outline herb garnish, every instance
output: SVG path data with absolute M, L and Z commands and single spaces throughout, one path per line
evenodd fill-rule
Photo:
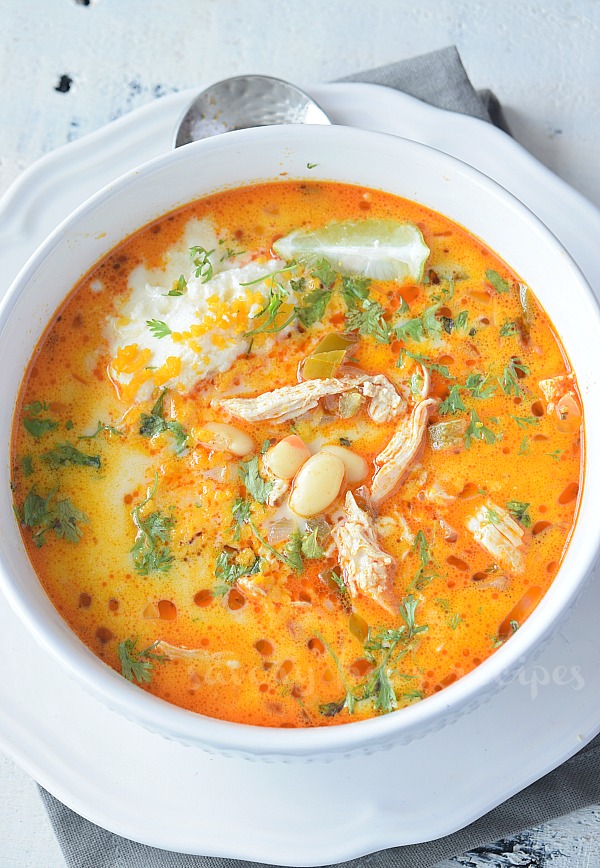
M 172 332 L 165 322 L 154 319 L 146 320 L 146 324 L 153 336 L 158 339 L 161 339 L 173 333 Z
M 499 333 L 500 337 L 512 337 L 518 334 L 518 330 L 515 322 L 510 321 L 507 319 L 500 328 Z
M 165 388 L 160 394 L 150 414 L 142 413 L 140 416 L 140 423 L 139 434 L 146 437 L 152 437 L 168 431 L 175 437 L 175 451 L 178 455 L 182 453 L 187 444 L 188 436 L 183 426 L 177 420 L 171 420 L 167 421 L 164 416 L 164 400 L 168 390 Z
M 238 552 L 229 552 L 224 550 L 218 555 L 215 567 L 215 576 L 221 583 L 214 588 L 215 595 L 223 595 L 229 591 L 241 577 L 257 574 L 260 570 L 261 566 L 261 557 L 255 556 L 252 564 L 234 563 L 233 558 L 237 556 Z
M 464 434 L 465 447 L 470 448 L 472 439 L 479 440 L 483 440 L 489 445 L 493 445 L 499 437 L 482 422 L 475 410 L 472 410 L 470 416 L 470 423 Z
M 202 278 L 202 283 L 207 283 L 213 276 L 213 266 L 209 256 L 215 252 L 212 250 L 208 251 L 201 246 L 192 246 L 189 251 L 195 267 L 195 278 Z
M 168 293 L 164 294 L 169 297 L 177 297 L 182 296 L 184 292 L 187 288 L 187 282 L 183 274 L 179 276 L 178 281 L 174 281 L 171 289 Z
M 537 425 L 539 424 L 539 418 L 532 416 L 520 417 L 509 414 L 519 427 L 524 428 Z
M 489 374 L 485 375 L 478 373 L 470 373 L 466 380 L 465 387 L 470 393 L 472 397 L 483 400 L 493 397 L 497 387 L 492 384 L 486 385 L 490 376 Z
M 467 410 L 467 408 L 462 400 L 460 396 L 460 386 L 456 385 L 452 385 L 448 397 L 439 405 L 438 412 L 440 415 L 453 414 Z
M 436 363 L 426 356 L 415 353 L 403 348 L 400 352 L 396 367 L 401 368 L 404 364 L 405 356 L 421 364 L 432 372 L 436 372 L 447 379 L 456 379 L 449 371 L 448 366 Z
M 528 512 L 530 505 L 529 503 L 520 502 L 515 500 L 506 502 L 506 508 L 511 515 L 526 528 L 531 527 L 532 521 L 531 517 Z
M 240 462 L 238 466 L 238 473 L 246 489 L 253 499 L 262 504 L 266 502 L 267 498 L 273 487 L 273 482 L 267 482 L 261 476 L 259 470 L 258 457 L 254 456 L 253 458 Z
M 502 379 L 498 380 L 505 394 L 521 397 L 524 393 L 519 384 L 518 379 L 519 372 L 526 376 L 530 374 L 530 368 L 515 358 L 511 358 L 508 364 L 504 369 Z
M 154 653 L 154 650 L 159 643 L 159 639 L 146 648 L 138 651 L 136 648 L 137 638 L 135 640 L 129 639 L 120 642 L 118 646 L 118 654 L 121 665 L 121 674 L 128 680 L 133 682 L 135 680 L 141 683 L 148 683 L 151 678 L 151 673 L 155 663 L 163 663 L 168 659 L 165 656 Z
M 154 571 L 165 572 L 169 570 L 174 559 L 169 546 L 175 519 L 172 514 L 165 514 L 160 511 L 154 511 L 146 519 L 142 519 L 140 514 L 144 507 L 151 501 L 155 494 L 158 486 L 158 473 L 155 473 L 154 483 L 143 502 L 132 510 L 132 518 L 137 531 L 136 541 L 130 552 L 133 556 L 136 571 L 141 575 L 146 575 Z
M 504 294 L 510 292 L 510 285 L 497 271 L 491 269 L 486 270 L 485 275 L 490 284 L 499 292 Z
M 41 418 L 40 414 L 49 410 L 50 404 L 35 401 L 30 404 L 26 405 L 23 409 L 27 415 L 23 418 L 23 425 L 28 432 L 33 436 L 38 438 L 51 431 L 55 430 L 58 426 L 58 422 L 49 418 Z
M 54 449 L 44 452 L 41 456 L 42 460 L 51 467 L 55 468 L 68 465 L 75 465 L 93 467 L 99 469 L 101 466 L 101 458 L 97 455 L 89 455 L 78 450 L 74 445 L 67 441 L 55 444 Z
M 88 518 L 67 499 L 62 499 L 52 503 L 57 489 L 53 489 L 46 497 L 39 496 L 33 486 L 23 503 L 22 518 L 19 514 L 19 519 L 25 527 L 38 528 L 33 534 L 33 539 L 37 547 L 41 547 L 45 541 L 45 535 L 50 531 L 54 532 L 58 538 L 63 538 L 74 543 L 78 542 L 84 533 L 78 523 L 88 523 Z
M 107 431 L 116 436 L 123 436 L 123 432 L 112 426 L 104 424 L 100 421 L 98 421 L 97 426 L 97 430 L 93 434 L 89 435 L 80 435 L 77 439 L 84 440 L 89 440 L 93 439 L 97 437 L 100 432 Z

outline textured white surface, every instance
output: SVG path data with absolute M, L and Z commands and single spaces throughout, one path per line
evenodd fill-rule
M 544 5 L 530 0 L 442 0 L 418 5 L 396 0 L 368 4 L 360 0 L 333 0 L 328 4 L 311 0 L 180 0 L 175 4 L 166 0 L 93 0 L 88 7 L 71 0 L 3 0 L 3 40 L 0 49 L 0 118 L 0 193 L 37 157 L 160 95 L 244 72 L 264 72 L 307 85 L 456 43 L 474 86 L 492 88 L 501 101 L 515 137 L 542 161 L 596 204 L 600 204 L 598 88 L 600 83 L 600 5 L 596 0 L 549 0 Z M 61 868 L 64 864 L 31 780 L 6 759 L 0 759 L 0 868 Z M 497 853 L 450 861 L 449 865 L 526 865 L 581 868 L 600 864 L 600 816 L 592 809 L 541 827 Z M 72 78 L 68 92 L 56 90 L 62 75 Z

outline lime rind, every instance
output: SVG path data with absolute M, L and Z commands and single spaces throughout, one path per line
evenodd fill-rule
M 376 220 L 336 222 L 313 231 L 296 230 L 276 241 L 272 247 L 278 256 L 287 261 L 296 260 L 308 267 L 314 266 L 325 259 L 333 269 L 345 276 L 367 277 L 375 280 L 403 282 L 408 279 L 419 283 L 423 278 L 425 265 L 430 252 L 418 227 L 414 223 Z

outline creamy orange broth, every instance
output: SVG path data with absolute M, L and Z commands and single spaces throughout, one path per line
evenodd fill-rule
M 473 670 L 524 622 L 558 571 L 575 519 L 582 466 L 582 435 L 578 415 L 563 419 L 549 410 L 538 381 L 570 372 L 567 359 L 548 317 L 530 293 L 531 333 L 499 336 L 504 322 L 522 322 L 518 277 L 480 241 L 446 218 L 421 206 L 384 193 L 332 183 L 279 182 L 220 193 L 160 219 L 129 238 L 90 271 L 73 290 L 44 335 L 25 376 L 13 434 L 14 494 L 28 556 L 53 604 L 84 644 L 120 673 L 119 644 L 129 639 L 138 653 L 160 640 L 198 653 L 158 662 L 148 657 L 150 681 L 141 687 L 177 705 L 215 717 L 252 724 L 299 727 L 347 723 L 421 700 Z M 392 437 L 398 422 L 372 423 L 363 405 L 355 417 L 341 420 L 325 403 L 294 421 L 248 423 L 229 417 L 212 399 L 235 395 L 252 396 L 298 382 L 298 366 L 325 334 L 344 331 L 345 304 L 336 290 L 319 327 L 289 329 L 274 339 L 269 355 L 259 354 L 268 337 L 256 335 L 252 348 L 227 370 L 185 392 L 171 385 L 164 398 L 165 418 L 178 421 L 188 435 L 187 448 L 178 456 L 171 432 L 140 436 L 140 414 L 150 414 L 160 392 L 157 385 L 141 404 L 116 389 L 107 372 L 112 361 L 105 330 L 128 292 L 128 275 L 137 264 L 158 269 L 192 217 L 210 218 L 228 247 L 268 254 L 273 240 L 298 228 L 366 218 L 416 222 L 431 252 L 422 284 L 373 281 L 368 289 L 393 325 L 405 298 L 413 319 L 437 302 L 436 316 L 454 320 L 468 310 L 468 331 L 442 331 L 442 347 L 392 338 L 388 344 L 363 335 L 349 353 L 352 367 L 401 383 L 420 369 L 410 357 L 396 367 L 403 348 L 446 367 L 453 380 L 432 369 L 432 394 L 444 400 L 457 384 L 466 409 L 453 415 L 434 412 L 429 422 L 469 419 L 471 409 L 497 438 L 493 444 L 477 439 L 452 451 L 433 452 L 428 439 L 401 487 L 372 514 L 382 548 L 396 560 L 393 588 L 397 601 L 416 603 L 415 625 L 428 628 L 401 640 L 386 670 L 396 695 L 390 706 L 376 708 L 377 683 L 371 698 L 360 699 L 386 649 L 368 653 L 367 634 L 406 626 L 402 613 L 391 614 L 367 596 L 344 594 L 326 574 L 337 565 L 335 548 L 323 542 L 327 557 L 305 560 L 302 573 L 289 568 L 261 544 L 246 521 L 235 536 L 232 508 L 237 498 L 247 498 L 254 526 L 266 537 L 276 509 L 252 501 L 238 474 L 239 458 L 201 446 L 199 432 L 208 421 L 230 422 L 251 436 L 258 455 L 265 440 L 275 443 L 294 431 L 306 442 L 347 443 L 368 461 L 369 476 L 350 490 L 370 487 L 374 458 Z M 466 527 L 467 520 L 487 501 L 502 507 L 512 501 L 529 504 L 522 545 L 525 567 L 520 575 L 497 563 Z M 172 560 L 165 571 L 137 572 L 131 550 L 137 539 L 134 512 L 151 492 L 152 501 L 137 511 L 140 520 L 159 510 L 172 523 L 168 545 Z M 32 489 L 38 496 L 69 500 L 88 520 L 76 522 L 82 538 L 73 542 L 26 519 L 25 502 Z M 218 554 L 238 549 L 261 562 L 256 594 L 234 583 L 220 595 L 215 570 Z M 98 466 L 54 465 L 42 456 L 66 441 L 99 460 Z M 512 357 L 530 372 L 518 379 L 520 395 L 506 394 L 498 381 Z M 472 373 L 488 374 L 495 393 L 487 399 L 475 399 L 463 385 Z M 48 419 L 57 426 L 32 434 L 23 423 L 29 419 Z M 508 281 L 510 292 L 499 292 L 485 276 L 491 269 Z M 347 483 L 329 514 L 329 525 L 339 518 Z M 455 271 L 454 294 L 440 274 Z M 357 699 L 353 709 L 341 706 L 348 691 Z M 103 430 L 90 440 L 99 422 L 118 431 Z M 456 531 L 456 539 L 446 539 L 448 526 Z M 284 553 L 285 540 L 272 545 Z

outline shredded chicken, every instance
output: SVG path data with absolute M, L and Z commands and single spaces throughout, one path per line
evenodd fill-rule
M 277 506 L 283 496 L 289 489 L 291 484 L 291 480 L 283 480 L 271 473 L 264 460 L 263 455 L 261 461 L 261 475 L 266 481 L 272 483 L 272 487 L 266 499 L 266 504 L 272 507 Z
M 403 420 L 400 426 L 383 451 L 376 457 L 375 461 L 378 468 L 372 481 L 371 496 L 373 502 L 376 506 L 397 490 L 404 480 L 412 464 L 418 457 L 424 444 L 428 421 L 431 414 L 439 404 L 439 398 L 428 398 L 416 404 L 410 416 Z
M 386 422 L 406 412 L 406 401 L 393 384 L 383 375 L 359 375 L 336 378 L 308 380 L 291 386 L 285 386 L 252 398 L 232 398 L 221 400 L 218 404 L 231 415 L 249 422 L 257 422 L 271 420 L 281 423 L 295 418 L 316 407 L 320 399 L 329 395 L 341 394 L 355 389 L 370 398 L 368 413 L 375 422 Z
M 387 422 L 396 417 L 405 413 L 407 405 L 405 398 L 397 392 L 393 384 L 383 375 L 375 375 L 363 383 L 359 390 L 366 397 L 371 399 L 369 404 L 368 413 L 371 419 L 377 423 Z
M 395 560 L 379 546 L 373 522 L 366 512 L 359 508 L 352 493 L 347 491 L 344 507 L 345 516 L 331 532 L 338 550 L 339 563 L 342 569 L 342 577 L 353 597 L 363 594 L 371 598 L 393 615 L 398 614 L 398 603 L 393 592 L 392 581 L 395 570 Z
M 235 668 L 239 667 L 239 663 L 230 652 L 222 651 L 217 651 L 211 652 L 204 648 L 191 649 L 180 646 L 173 645 L 163 640 L 161 640 L 156 643 L 152 653 L 163 656 L 170 660 L 184 659 L 185 660 L 195 660 L 207 663 L 217 664 L 221 664 L 230 668 Z
M 507 511 L 488 500 L 485 504 L 481 505 L 475 514 L 467 520 L 467 527 L 472 533 L 477 542 L 490 554 L 501 563 L 515 572 L 520 573 L 524 570 L 523 554 L 519 550 L 523 545 L 524 530 L 512 517 Z
M 554 411 L 556 403 L 566 394 L 575 395 L 573 387 L 574 383 L 574 374 L 562 375 L 539 381 L 539 385 L 544 395 L 547 405 L 547 411 L 550 415 Z

